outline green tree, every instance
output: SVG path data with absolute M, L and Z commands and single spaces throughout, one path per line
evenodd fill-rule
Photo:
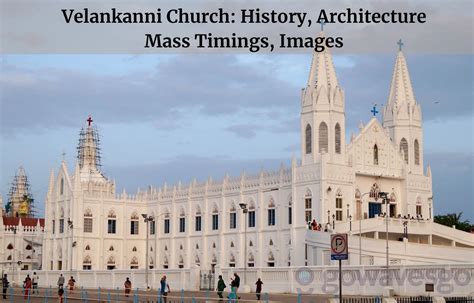
M 462 213 L 461 211 L 459 214 L 453 213 L 448 214 L 444 215 L 440 215 L 434 216 L 434 221 L 437 223 L 447 226 L 451 227 L 454 225 L 457 229 L 462 230 L 467 232 L 471 232 L 470 231 L 472 227 L 469 220 L 467 220 L 461 221 Z

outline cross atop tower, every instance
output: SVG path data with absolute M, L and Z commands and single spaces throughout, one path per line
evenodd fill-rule
M 402 51 L 402 47 L 404 46 L 404 42 L 403 44 L 402 39 L 400 39 L 397 43 L 397 44 L 399 47 L 399 51 Z
M 325 22 L 326 21 L 322 20 L 319 22 L 321 27 L 321 31 L 324 31 L 324 28 Z
M 88 118 L 86 121 L 88 122 L 88 126 L 92 126 L 91 125 L 93 121 L 92 117 L 91 116 L 90 114 Z
M 379 113 L 376 108 L 376 105 L 374 105 L 371 111 L 371 112 L 375 118 L 376 114 L 377 116 L 377 113 Z

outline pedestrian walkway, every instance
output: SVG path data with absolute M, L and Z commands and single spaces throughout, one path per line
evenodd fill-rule
M 292 302 L 299 303 L 327 303 L 329 296 L 325 295 L 307 295 L 285 294 L 272 294 L 262 293 L 260 301 L 257 301 L 255 294 L 247 294 L 239 293 L 240 299 L 236 300 L 231 300 L 225 299 L 221 302 L 214 291 L 175 291 L 168 294 L 167 299 L 167 303 L 211 303 L 230 302 L 255 303 L 259 302 L 266 303 L 288 303 Z M 140 290 L 134 290 L 129 297 L 125 297 L 124 290 L 120 289 L 108 290 L 110 289 L 77 289 L 71 292 L 67 290 L 63 297 L 63 302 L 92 302 L 130 302 L 137 303 L 141 302 L 156 303 L 165 303 L 164 299 L 157 290 L 148 291 Z M 7 300 L 3 299 L 1 302 L 5 302 L 52 303 L 59 302 L 57 292 L 57 288 L 39 288 L 39 294 L 30 294 L 25 300 L 22 288 L 13 288 L 9 287 Z M 228 294 L 224 292 L 224 298 Z

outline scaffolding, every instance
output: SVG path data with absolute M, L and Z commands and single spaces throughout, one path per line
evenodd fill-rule
M 31 193 L 28 178 L 23 167 L 20 166 L 15 176 L 14 176 L 8 196 L 8 201 L 6 205 L 5 210 L 7 216 L 16 217 L 35 217 L 36 213 L 34 206 L 34 199 Z
M 79 134 L 79 142 L 77 148 L 77 157 L 80 168 L 87 167 L 90 169 L 96 169 L 100 172 L 101 162 L 101 158 L 100 141 L 99 134 L 96 127 L 92 123 L 92 119 L 89 115 L 89 119 L 87 120 L 88 124 L 86 128 L 82 128 Z

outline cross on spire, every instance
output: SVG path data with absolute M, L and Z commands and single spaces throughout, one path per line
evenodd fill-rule
M 92 117 L 91 116 L 90 114 L 88 118 L 86 121 L 88 122 L 88 126 L 92 126 L 91 125 L 93 121 Z
M 321 31 L 324 31 L 324 28 L 325 22 L 326 21 L 322 20 L 319 22 L 321 27 Z
M 376 114 L 377 116 L 377 113 L 379 113 L 376 108 L 376 105 L 374 105 L 371 111 L 371 112 L 375 118 Z
M 399 47 L 399 51 L 402 51 L 402 47 L 404 46 L 404 42 L 403 44 L 402 39 L 398 39 L 400 40 L 397 42 L 397 44 Z

